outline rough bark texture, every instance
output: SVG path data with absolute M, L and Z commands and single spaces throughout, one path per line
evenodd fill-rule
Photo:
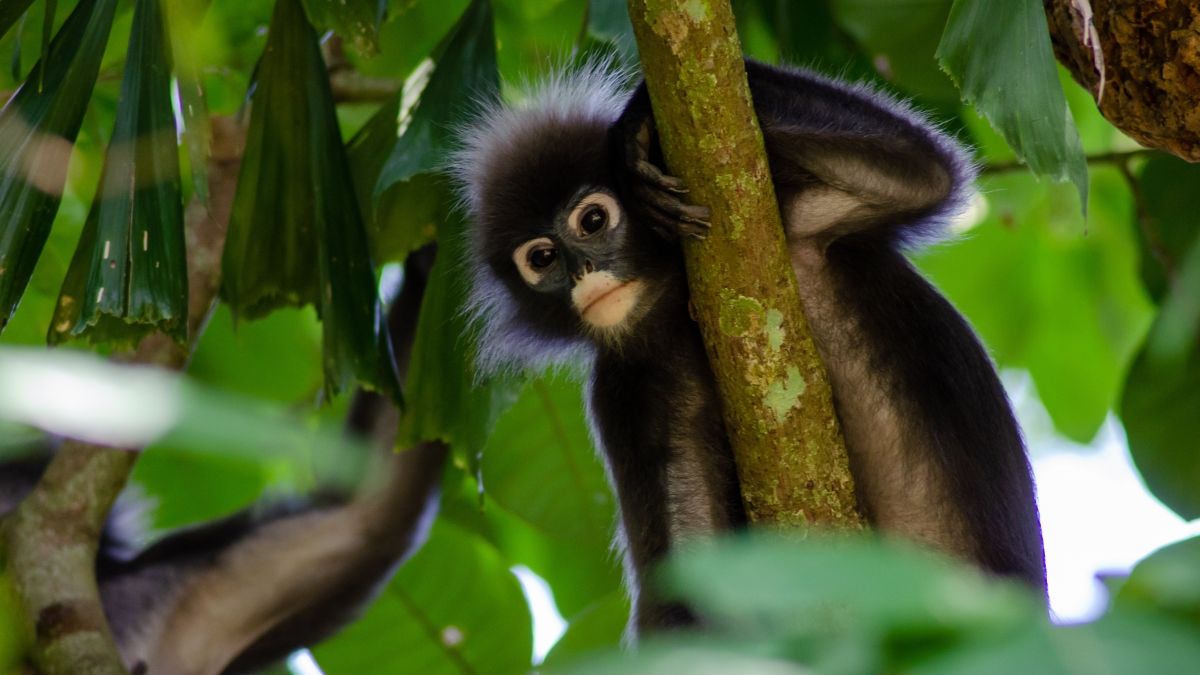
M 47 675 L 88 675 L 126 672 L 104 617 L 94 575 L 98 539 L 110 507 L 125 484 L 136 460 L 136 452 L 67 441 L 56 453 L 41 481 L 27 498 L 3 520 L 0 536 L 5 563 L 14 583 L 18 599 L 31 627 L 30 657 L 38 671 Z M 244 141 L 244 129 L 231 119 L 213 119 L 213 153 L 209 168 L 209 206 L 191 204 L 187 216 L 189 283 L 189 336 L 197 336 L 211 310 L 219 287 L 220 257 Z M 189 350 L 158 334 L 144 339 L 128 362 L 161 365 L 179 370 L 186 365 Z
M 1092 31 L 1086 0 L 1043 0 L 1056 57 L 1097 100 L 1102 113 L 1110 122 L 1143 145 L 1165 150 L 1191 162 L 1200 161 L 1200 2 L 1179 0 L 1090 0 Z
M 809 334 L 787 250 L 761 134 L 752 105 L 729 0 L 629 0 L 629 7 L 668 169 L 688 183 L 694 201 L 712 208 L 713 228 L 706 241 L 686 243 L 687 266 L 693 303 L 719 388 L 748 514 L 753 523 L 860 527 L 846 451 L 834 411 L 828 377 Z

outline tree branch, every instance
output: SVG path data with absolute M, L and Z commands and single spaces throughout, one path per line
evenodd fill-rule
M 1084 158 L 1089 165 L 1096 164 L 1113 164 L 1119 167 L 1125 166 L 1132 160 L 1151 157 L 1159 152 L 1155 150 L 1142 148 L 1128 151 L 1119 151 L 1089 155 Z M 1011 161 L 988 164 L 983 167 L 981 173 L 987 175 L 1028 169 L 1028 165 L 1020 160 Z
M 1200 72 L 1195 49 L 1200 39 L 1200 24 L 1194 2 L 1148 2 L 1144 0 L 1091 0 L 1090 4 L 1071 0 L 1042 0 L 1056 57 L 1082 86 L 1092 93 L 1102 114 L 1118 128 L 1143 145 L 1161 149 L 1192 162 L 1200 161 L 1200 117 L 1196 108 L 1196 82 Z
M 729 0 L 678 3 L 673 0 L 629 0 L 629 8 L 668 168 L 688 183 L 696 200 L 712 209 L 713 228 L 706 242 L 687 242 L 685 252 L 692 299 L 722 400 L 748 514 L 753 522 L 789 525 L 861 526 L 847 456 L 834 410 L 828 376 L 818 356 L 800 304 L 796 279 L 791 267 L 760 130 L 753 109 Z
M 3 520 L 0 541 L 6 545 L 6 558 L 33 640 L 31 656 L 37 671 L 49 675 L 126 673 L 104 615 L 94 575 L 98 541 L 111 505 L 124 486 L 137 458 L 134 451 L 67 441 L 54 456 L 40 482 L 23 502 Z M 210 200 L 208 207 L 191 203 L 187 215 L 189 286 L 189 330 L 193 345 L 214 304 L 219 283 L 220 258 L 244 142 L 244 128 L 228 118 L 213 118 L 212 153 L 209 166 Z M 128 361 L 143 364 L 157 364 L 178 370 L 185 367 L 190 350 L 156 334 L 143 340 Z

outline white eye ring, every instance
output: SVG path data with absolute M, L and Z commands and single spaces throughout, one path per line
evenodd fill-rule
M 579 201 L 572 210 L 568 217 L 567 224 L 570 231 L 577 237 L 584 238 L 596 234 L 596 232 L 591 233 L 585 232 L 581 229 L 580 221 L 583 215 L 589 208 L 597 206 L 604 210 L 607 220 L 606 229 L 613 229 L 620 220 L 621 210 L 620 206 L 616 199 L 608 193 L 600 191 L 588 194 Z
M 538 250 L 549 250 L 556 251 L 557 247 L 553 241 L 545 236 L 525 242 L 514 250 L 512 258 L 522 278 L 531 286 L 538 284 L 552 263 L 541 269 L 534 268 L 531 263 L 530 258 L 533 253 Z

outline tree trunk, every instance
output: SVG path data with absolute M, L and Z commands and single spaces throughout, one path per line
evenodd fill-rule
M 718 386 L 748 515 L 753 522 L 795 526 L 812 525 L 860 527 L 848 459 L 833 406 L 829 382 L 808 330 L 790 262 L 760 130 L 753 109 L 729 0 L 629 0 L 629 8 L 668 169 L 687 183 L 695 201 L 712 209 L 712 230 L 706 240 L 684 243 L 692 300 Z

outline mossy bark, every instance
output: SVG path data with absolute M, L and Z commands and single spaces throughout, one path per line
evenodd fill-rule
M 833 406 L 828 377 L 809 334 L 789 259 L 760 129 L 752 105 L 729 0 L 629 0 L 629 8 L 668 170 L 688 183 L 692 200 L 713 210 L 712 230 L 706 240 L 686 242 L 685 250 L 692 300 L 718 384 L 748 515 L 754 523 L 793 526 L 814 525 L 861 528 L 846 451 Z
M 1191 162 L 1200 161 L 1200 106 L 1196 105 L 1200 86 L 1200 3 L 1169 0 L 1091 0 L 1090 4 L 1059 0 L 1043 0 L 1056 57 L 1097 100 L 1101 113 L 1115 126 L 1145 146 L 1162 149 Z

